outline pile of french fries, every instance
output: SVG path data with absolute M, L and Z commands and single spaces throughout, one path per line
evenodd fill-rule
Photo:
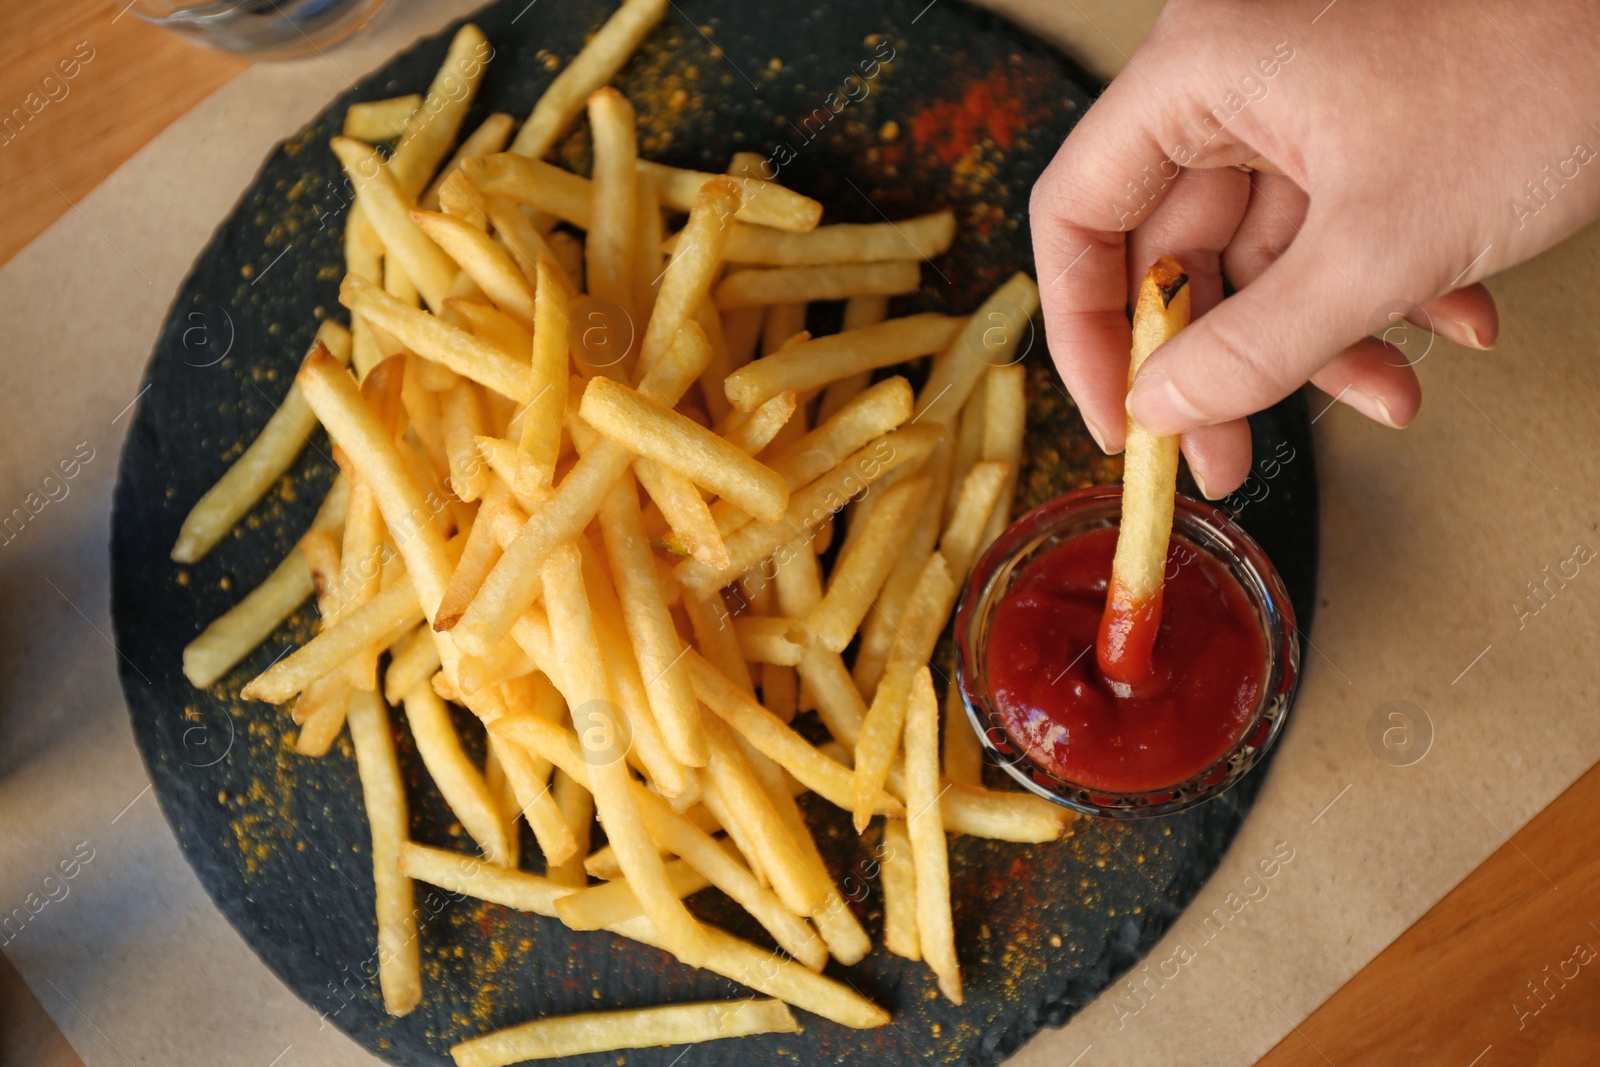
M 473 25 L 460 30 L 428 95 L 354 106 L 333 147 L 356 192 L 345 230 L 347 328 L 325 319 L 288 395 L 255 442 L 189 513 L 172 558 L 189 563 L 213 548 L 287 469 L 318 424 L 327 429 L 340 473 L 306 534 L 267 580 L 185 648 L 184 672 L 196 687 L 212 686 L 314 594 L 320 632 L 245 685 L 241 696 L 289 707 L 302 755 L 322 756 L 347 725 L 371 826 L 381 990 L 388 1012 L 406 1014 L 422 997 L 413 881 L 645 942 L 773 998 L 538 1020 L 458 1044 L 456 1061 L 471 1066 L 797 1028 L 789 1004 L 850 1027 L 882 1026 L 889 1014 L 821 969 L 862 960 L 872 944 L 823 862 L 795 798 L 809 791 L 852 813 L 858 830 L 885 816 L 881 862 L 887 948 L 930 965 L 947 997 L 962 999 L 950 909 L 947 832 L 1035 843 L 1061 837 L 1070 814 L 1032 796 L 983 788 L 978 745 L 952 692 L 946 695 L 941 767 L 940 713 L 928 661 L 974 559 L 1008 522 L 1024 428 L 1024 377 L 1013 350 L 1039 300 L 1031 278 L 1014 276 L 970 320 L 934 314 L 887 319 L 888 298 L 920 285 L 919 260 L 945 250 L 955 235 L 950 212 L 885 224 L 820 226 L 821 204 L 755 175 L 747 157 L 719 177 L 638 160 L 633 109 L 608 83 L 662 15 L 666 0 L 627 0 L 553 83 L 509 146 L 514 120 L 497 113 L 455 145 L 482 66 L 468 61 L 485 42 Z M 463 855 L 411 842 L 389 708 L 400 704 L 426 769 L 480 854 Z M 772 952 L 703 924 L 682 899 L 712 884 L 749 912 L 779 946 Z M 585 110 L 593 136 L 594 174 L 584 179 L 539 159 Z M 487 728 L 486 766 L 467 756 L 445 702 L 467 707 Z M 847 300 L 842 333 L 813 339 L 803 329 L 808 301 Z M 926 386 L 873 372 L 933 355 Z M 834 740 L 817 747 L 790 724 L 813 710 Z M 542 875 L 523 870 L 519 819 L 542 851 Z M 842 540 L 828 576 L 817 557 Z

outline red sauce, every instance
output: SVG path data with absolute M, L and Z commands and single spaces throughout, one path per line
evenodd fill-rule
M 1108 681 L 1100 671 L 1095 650 L 1105 605 L 1117 530 L 1095 530 L 1055 546 L 1028 563 L 996 609 L 987 641 L 986 668 L 994 705 L 1005 731 L 1034 760 L 1060 778 L 1094 789 L 1127 793 L 1155 791 L 1187 780 L 1222 758 L 1240 738 L 1257 702 L 1267 671 L 1267 642 L 1246 593 L 1221 564 L 1175 534 L 1171 541 L 1150 674 L 1131 686 Z

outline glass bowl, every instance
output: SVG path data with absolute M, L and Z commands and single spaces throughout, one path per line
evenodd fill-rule
M 995 704 L 986 678 L 987 642 L 995 609 L 1027 564 L 1039 554 L 1072 537 L 1119 524 L 1122 493 L 1120 486 L 1095 486 L 1069 493 L 1027 513 L 1000 536 L 978 561 L 964 591 L 954 624 L 957 680 L 971 722 L 990 758 L 1030 792 L 1088 815 L 1121 821 L 1167 815 L 1198 805 L 1228 790 L 1257 764 L 1281 734 L 1299 677 L 1299 646 L 1293 608 L 1278 573 L 1260 545 L 1217 506 L 1178 495 L 1172 530 L 1222 565 L 1244 591 L 1264 634 L 1268 663 L 1257 705 L 1231 748 L 1219 760 L 1187 780 L 1146 792 L 1118 794 L 1062 779 L 1037 762 L 1007 731 Z

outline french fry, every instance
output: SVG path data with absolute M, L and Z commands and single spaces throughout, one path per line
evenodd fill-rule
M 326 754 L 345 724 L 349 701 L 355 689 L 342 676 L 331 676 L 318 681 L 305 691 L 296 705 L 296 712 L 303 724 L 294 746 L 297 754 L 312 757 L 320 757 Z
M 667 0 L 625 0 L 618 9 L 559 74 L 542 95 L 512 144 L 511 151 L 535 159 L 543 158 L 584 107 L 586 97 L 612 79 L 666 12 Z
M 520 155 L 513 146 L 513 151 L 463 161 L 461 171 L 473 188 L 488 198 L 503 197 L 556 217 L 581 229 L 588 230 L 592 222 L 592 194 L 589 180 L 547 163 Z
M 674 470 L 707 489 L 732 502 L 762 522 L 777 522 L 789 501 L 789 488 L 781 476 L 722 438 L 664 405 L 650 400 L 626 386 L 602 377 L 590 381 L 582 400 L 580 416 L 596 430 L 626 445 L 629 450 Z
M 486 786 L 494 797 L 501 816 L 508 847 L 508 867 L 514 869 L 519 866 L 521 855 L 521 838 L 518 823 L 520 812 L 515 793 L 499 759 L 493 737 L 486 737 L 484 775 Z M 402 870 L 406 867 L 404 853 L 402 857 Z
M 417 685 L 427 682 L 440 668 L 441 662 L 431 628 L 425 624 L 418 627 L 402 645 L 397 645 L 384 677 L 384 696 L 392 705 L 401 703 L 408 692 Z
M 1009 463 L 984 460 L 973 464 L 964 480 L 952 520 L 940 538 L 939 551 L 944 555 L 957 582 L 964 582 L 982 547 L 982 538 L 1010 480 L 1013 466 Z
M 790 505 L 777 524 L 748 523 L 725 539 L 731 560 L 728 568 L 718 571 L 690 559 L 680 563 L 674 572 L 685 587 L 704 594 L 737 578 L 792 543 L 806 541 L 821 524 L 887 472 L 925 456 L 942 434 L 942 427 L 918 425 L 891 432 L 864 447 L 790 497 Z
M 928 668 L 922 667 L 914 677 L 905 728 L 907 825 L 915 869 L 918 932 L 922 953 L 937 977 L 942 993 L 957 1005 L 963 1001 L 961 978 L 955 949 L 950 893 L 947 846 L 940 807 L 941 787 L 938 770 L 938 706 Z
M 591 1013 L 536 1020 L 457 1044 L 450 1049 L 458 1067 L 498 1067 L 523 1061 L 572 1056 L 623 1049 L 682 1044 L 691 1046 L 705 1041 L 767 1033 L 796 1033 L 800 1028 L 786 1004 L 778 1000 L 735 1000 Z
M 940 353 L 917 400 L 916 415 L 951 425 L 983 374 L 993 366 L 1004 365 L 1016 359 L 1015 351 L 1030 334 L 1030 319 L 1040 308 L 1037 284 L 1025 274 L 1018 273 L 998 288 L 970 318 L 960 334 Z
M 813 230 L 822 216 L 821 203 L 779 185 L 756 178 L 735 178 L 740 197 L 736 218 L 741 222 L 800 232 Z M 706 182 L 720 176 L 640 161 L 640 169 L 655 179 L 662 205 L 675 210 L 690 212 Z
M 297 386 L 292 386 L 251 445 L 193 507 L 184 520 L 170 557 L 178 563 L 192 563 L 203 557 L 267 491 L 295 461 L 318 423 Z M 311 349 L 321 343 L 339 362 L 349 365 L 352 348 L 351 333 L 329 318 L 320 325 Z
M 352 103 L 346 110 L 342 131 L 345 136 L 371 143 L 393 140 L 405 132 L 406 122 L 423 103 L 423 96 L 414 93 L 378 100 Z
M 463 141 L 449 161 L 434 176 L 427 189 L 418 200 L 419 207 L 430 211 L 440 208 L 440 191 L 445 184 L 458 177 L 462 163 L 468 158 L 477 158 L 502 151 L 509 140 L 515 124 L 513 117 L 504 113 L 495 113 L 490 115 Z
M 459 171 L 439 186 L 438 194 L 438 208 L 444 214 L 460 219 L 478 229 L 486 231 L 489 227 L 488 200 L 465 176 L 463 172 Z
M 505 632 L 540 593 L 539 567 L 557 545 L 579 535 L 599 509 L 607 493 L 630 464 L 630 454 L 617 443 L 604 440 L 589 450 L 561 483 L 547 505 L 532 515 L 485 581 L 469 609 L 457 620 L 437 619 L 434 626 L 451 631 L 463 651 L 481 655 Z M 692 323 L 687 324 L 662 364 L 640 383 L 640 392 L 664 402 L 675 402 L 700 373 L 710 356 L 703 332 Z
M 577 848 L 563 863 L 547 867 L 547 875 L 552 881 L 580 889 L 587 887 L 587 875 L 584 868 L 584 862 L 590 848 L 590 833 L 595 813 L 593 798 L 586 787 L 558 768 L 553 771 L 551 793 L 577 844 Z M 686 889 L 678 895 L 685 896 L 694 890 Z M 675 890 L 680 887 L 674 881 Z
M 400 853 L 409 833 L 404 787 L 383 699 L 378 693 L 356 690 L 351 693 L 347 713 L 371 835 L 371 852 L 377 899 L 378 975 L 386 1012 L 398 1016 L 409 1013 L 421 1000 L 420 955 L 415 918 L 413 884 L 400 870 Z
M 497 734 L 491 730 L 490 742 L 513 790 L 520 812 L 532 831 L 548 867 L 559 867 L 575 856 L 580 856 L 577 840 L 555 800 L 549 783 L 551 770 L 547 762 L 531 755 L 513 743 L 500 741 Z
M 658 194 L 652 177 L 636 170 L 635 206 L 633 224 L 635 232 L 630 263 L 634 313 L 637 321 L 649 322 L 664 262 L 661 250 L 663 223 Z M 702 322 L 709 335 L 712 331 Z M 714 348 L 719 341 L 713 339 Z M 720 322 L 717 327 L 720 334 Z
M 693 557 L 709 566 L 720 568 L 728 564 L 728 556 L 715 520 L 700 491 L 693 482 L 675 470 L 662 466 L 649 458 L 639 457 L 634 460 L 634 473 L 660 511 L 681 546 Z
M 1100 669 L 1111 681 L 1130 684 L 1150 675 L 1150 659 L 1161 616 L 1161 598 L 1174 506 L 1179 448 L 1177 436 L 1158 436 L 1132 418 L 1128 419 L 1121 520 L 1105 609 L 1095 650 Z M 1187 276 L 1173 259 L 1162 256 L 1150 269 L 1141 285 L 1134 313 L 1132 353 L 1128 379 L 1130 386 L 1147 357 L 1189 323 L 1191 295 Z
M 476 386 L 471 381 L 459 380 L 451 389 L 441 394 L 441 429 L 449 470 L 449 487 L 458 499 L 469 502 L 478 500 L 486 490 L 489 482 L 489 472 L 478 454 L 476 439 L 487 430 L 486 418 Z
M 509 863 L 506 829 L 495 800 L 481 774 L 466 755 L 444 704 L 428 684 L 419 684 L 403 697 L 406 717 L 419 754 L 436 786 L 468 835 L 479 844 L 489 862 L 503 866 Z
M 564 283 L 558 276 L 558 268 L 552 263 L 541 261 L 536 265 L 537 289 L 535 332 L 529 389 L 532 397 L 522 415 L 520 446 L 526 465 L 519 471 L 518 486 L 525 494 L 552 486 L 560 450 L 562 417 L 567 401 L 568 340 L 570 304 Z
M 794 666 L 799 663 L 805 647 L 794 639 L 794 625 L 792 620 L 778 617 L 747 616 L 732 619 L 734 632 L 744 659 L 749 662 L 776 665 Z
M 797 667 L 798 672 L 816 701 L 818 714 L 835 739 L 853 753 L 868 709 L 840 656 L 814 644 L 807 647 Z
M 841 652 L 847 647 L 866 615 L 908 538 L 931 490 L 931 478 L 912 478 L 890 487 L 867 517 L 867 530 L 842 552 L 834 568 L 827 594 L 806 620 L 805 627 L 814 640 L 830 651 Z
M 484 196 L 483 200 L 484 210 L 498 237 L 503 242 L 525 278 L 531 283 L 536 283 L 538 263 L 545 263 L 556 269 L 552 275 L 570 298 L 573 292 L 573 283 L 556 252 L 517 203 L 503 196 Z
M 386 267 L 391 262 L 400 266 L 432 311 L 440 311 L 457 273 L 456 263 L 416 226 L 410 215 L 411 201 L 381 158 L 369 145 L 346 137 L 336 137 L 330 143 L 356 190 L 357 202 L 384 244 Z
M 610 301 L 627 310 L 634 307 L 632 243 L 635 239 L 636 200 L 638 183 L 635 120 L 633 108 L 619 91 L 607 85 L 589 95 L 588 104 L 594 156 L 592 223 L 586 241 L 587 293 L 599 299 Z
M 542 581 L 556 654 L 562 660 L 572 692 L 566 694 L 574 726 L 585 739 L 585 759 L 588 769 L 588 783 L 599 815 L 623 869 L 648 916 L 666 938 L 676 956 L 695 965 L 707 955 L 701 926 L 667 885 L 662 861 L 640 826 L 637 803 L 632 794 L 626 762 L 616 746 L 621 743 L 621 721 L 595 632 L 578 551 L 566 543 L 551 552 L 542 566 Z
M 944 349 L 963 321 L 943 315 L 927 313 L 887 321 L 845 333 L 814 339 L 742 367 L 727 378 L 724 389 L 728 398 L 738 410 L 750 411 L 787 388 L 803 394 L 850 375 L 885 367 Z
M 895 295 L 914 292 L 921 284 L 920 263 L 909 260 L 895 260 L 881 263 L 859 263 L 785 267 L 742 271 L 725 278 L 716 288 L 715 301 L 720 309 L 802 302 L 836 300 L 862 295 Z
M 960 495 L 972 466 L 984 458 L 987 385 L 991 376 L 986 373 L 981 376 L 968 401 L 962 408 L 959 417 L 959 427 L 955 433 L 951 483 L 944 515 L 940 525 L 947 527 L 957 517 Z
M 917 913 L 916 870 L 912 854 L 911 843 L 904 820 L 889 820 L 885 822 L 879 867 L 884 897 L 884 943 L 889 952 L 914 961 L 922 959 Z
M 983 757 L 981 744 L 969 721 L 959 686 L 952 681 L 947 687 L 944 708 L 942 739 L 943 773 L 946 780 L 968 786 L 981 786 Z
M 361 398 L 354 381 L 337 361 L 313 352 L 296 379 L 332 439 L 344 449 L 361 478 L 371 486 L 391 536 L 404 561 L 424 613 L 435 610 L 448 582 L 452 562 L 443 537 L 431 519 L 435 514 L 388 433 Z
M 986 412 L 984 423 L 983 459 L 1008 463 L 1011 467 L 997 503 L 980 543 L 980 552 L 996 539 L 1011 521 L 1013 501 L 1021 467 L 1026 423 L 1026 370 L 1020 363 L 991 368 L 987 375 L 987 386 L 984 392 Z
M 929 259 L 948 249 L 957 231 L 953 212 L 948 210 L 887 223 L 830 225 L 799 233 L 741 223 L 734 225 L 725 254 L 729 262 L 783 266 L 822 265 Z
M 579 884 L 576 892 L 556 900 L 557 916 L 570 928 L 576 930 L 599 930 L 643 914 L 642 908 L 625 878 L 618 878 L 599 886 L 585 887 L 586 883 Z M 674 860 L 664 864 L 668 883 L 680 898 L 687 897 L 711 885 L 710 881 L 692 866 L 681 860 Z
M 673 626 L 642 525 L 633 478 L 623 475 L 606 497 L 598 515 L 607 555 L 629 636 L 645 681 L 651 708 L 669 751 L 684 766 L 705 766 L 708 754 L 700 728 L 700 718 L 686 670 L 682 664 L 683 646 Z
M 855 751 L 854 800 L 854 823 L 858 833 L 866 829 L 902 735 L 914 671 L 926 664 L 953 605 L 957 587 L 946 562 L 938 552 L 933 554 L 922 572 L 897 626 L 900 634 L 883 679 L 877 689 L 860 732 Z
M 747 695 L 753 696 L 754 688 L 732 625 L 733 618 L 727 608 L 723 592 L 714 590 L 702 597 L 690 592 L 682 596 L 681 604 L 690 621 L 698 651 L 690 650 L 685 657 L 698 655 L 705 659 Z
M 494 518 L 506 506 L 508 492 L 501 480 L 491 480 L 477 519 L 472 526 L 440 603 L 439 613 L 446 614 L 463 610 L 502 553 L 494 535 Z M 395 675 L 392 661 L 389 675 Z M 437 663 L 437 655 L 431 657 Z
M 497 866 L 475 857 L 409 842 L 401 846 L 400 869 L 408 877 L 431 884 L 452 893 L 493 902 L 516 910 L 555 918 L 555 900 L 573 891 L 541 876 Z
M 705 298 L 721 261 L 723 245 L 740 202 L 738 189 L 730 178 L 710 176 L 694 198 L 688 220 L 680 234 L 678 244 L 663 274 L 652 314 L 640 345 L 637 375 L 644 375 L 663 357 L 686 322 L 690 321 Z
M 408 199 L 415 201 L 439 167 L 456 138 L 494 51 L 480 29 L 469 22 L 460 28 L 452 40 L 443 63 L 433 79 L 423 105 L 412 118 L 406 135 L 396 148 L 389 167 Z
M 353 480 L 343 537 L 337 593 L 330 611 L 324 611 L 324 624 L 329 626 L 368 602 L 381 591 L 385 529 L 380 511 L 368 485 L 358 478 Z M 376 650 L 370 645 L 361 653 L 345 662 L 342 674 L 353 684 L 364 689 L 374 689 L 376 684 Z
M 765 317 L 762 324 L 761 348 L 763 355 L 771 355 L 784 349 L 792 341 L 796 343 L 810 338 L 806 331 L 807 305 L 804 301 L 794 302 L 779 302 L 766 305 L 752 303 L 746 307 L 765 307 Z
M 786 390 L 764 403 L 753 412 L 738 420 L 721 435 L 729 444 L 749 455 L 757 455 L 770 445 L 782 430 L 789 425 L 797 407 L 798 398 L 793 390 Z
M 494 304 L 526 328 L 531 328 L 534 320 L 534 289 L 507 250 L 478 228 L 451 215 L 417 210 L 410 212 L 410 219 L 479 286 Z

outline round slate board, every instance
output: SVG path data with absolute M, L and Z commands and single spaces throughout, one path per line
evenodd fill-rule
M 314 630 L 309 604 L 209 692 L 191 690 L 180 672 L 181 647 L 267 575 L 304 529 L 333 472 L 321 432 L 271 494 L 199 564 L 178 567 L 167 556 L 185 513 L 257 433 L 286 389 L 321 315 L 336 314 L 345 190 L 327 143 L 350 102 L 424 90 L 444 53 L 449 33 L 422 42 L 346 94 L 274 154 L 183 285 L 156 346 L 123 458 L 113 515 L 113 614 L 133 728 L 163 809 L 199 878 L 228 919 L 290 988 L 355 1039 L 396 1064 L 446 1064 L 452 1042 L 533 1017 L 742 995 L 738 986 L 606 933 L 573 934 L 556 922 L 418 886 L 425 997 L 409 1017 L 388 1018 L 378 996 L 368 831 L 347 739 L 322 760 L 296 758 L 285 712 L 238 699 L 239 686 Z M 967 313 L 1010 272 L 1033 268 L 1025 207 L 1032 182 L 1090 99 L 1089 82 L 1063 57 L 1002 21 L 959 3 L 727 5 L 681 0 L 618 81 L 640 113 L 642 154 L 669 163 L 720 171 L 734 150 L 758 151 L 778 164 L 780 180 L 823 201 L 830 221 L 871 222 L 952 205 L 962 225 L 955 247 L 925 268 L 921 292 L 895 301 L 894 314 L 930 309 Z M 1149 949 L 1215 868 L 1258 790 L 1264 766 L 1224 798 L 1175 818 L 1101 826 L 1080 822 L 1068 840 L 1034 848 L 965 838 L 952 841 L 952 890 L 968 1002 L 959 1009 L 937 996 L 927 969 L 877 950 L 858 967 L 828 971 L 894 1012 L 894 1025 L 859 1033 L 802 1013 L 803 1032 L 702 1045 L 695 1063 L 997 1063 L 1043 1025 L 1060 1025 Z M 1259 468 L 1240 518 L 1278 562 L 1304 627 L 1313 612 L 1317 493 L 1305 405 L 1296 397 L 1254 420 Z M 597 0 L 543 4 L 505 0 L 474 17 L 497 49 L 467 127 L 498 109 L 520 117 L 614 6 Z M 1027 354 L 1030 419 L 1018 512 L 1073 487 L 1117 478 L 1118 464 L 1098 456 L 1050 366 L 1041 333 Z M 881 895 L 869 861 L 878 830 L 856 840 L 842 812 L 806 802 L 820 844 L 858 915 L 881 944 Z M 414 840 L 470 851 L 421 767 L 399 709 L 395 729 L 408 782 Z M 759 943 L 763 933 L 714 889 L 690 901 L 703 916 Z M 683 1050 L 657 1049 L 582 1058 L 585 1063 L 673 1064 Z M 587 133 L 579 128 L 552 155 L 562 166 L 587 171 Z M 481 757 L 482 731 L 457 714 L 470 750 Z M 814 332 L 836 327 L 837 307 L 813 310 Z

